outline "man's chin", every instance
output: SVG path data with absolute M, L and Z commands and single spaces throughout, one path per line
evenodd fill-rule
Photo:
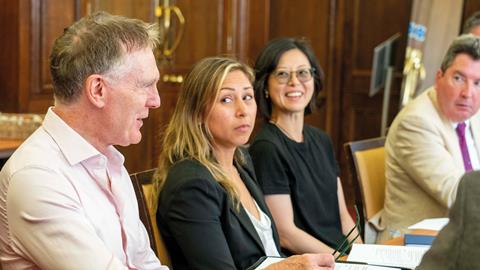
M 473 114 L 469 112 L 464 112 L 466 113 L 459 113 L 454 116 L 451 120 L 454 122 L 458 123 L 467 121 L 469 119 L 473 116 Z
M 138 138 L 132 139 L 134 140 L 131 140 L 129 144 L 137 144 L 141 142 L 142 137 L 143 136 L 139 135 Z
M 134 145 L 140 143 L 142 138 L 142 135 L 141 134 L 133 138 L 131 138 L 127 141 L 117 144 L 118 145 L 124 147 L 126 147 L 130 145 Z

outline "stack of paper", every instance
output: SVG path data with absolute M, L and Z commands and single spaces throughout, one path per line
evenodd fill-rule
M 354 244 L 348 257 L 347 261 L 360 262 L 366 263 L 370 265 L 397 267 L 413 269 L 419 264 L 424 254 L 429 248 L 428 246 L 423 247 L 405 246 L 374 245 L 366 244 Z
M 433 218 L 431 219 L 425 219 L 419 222 L 408 227 L 408 229 L 413 230 L 418 230 L 416 229 L 425 230 L 430 230 L 439 231 L 449 222 L 449 218 Z
M 412 231 L 404 235 L 404 245 L 431 245 L 435 239 L 439 231 L 449 222 L 449 218 L 435 218 L 433 219 L 425 219 L 420 222 L 413 225 L 408 228 Z
M 378 266 L 363 264 L 356 264 L 345 262 L 347 263 L 336 263 L 334 269 L 337 270 L 398 270 L 398 268 L 394 268 L 388 267 Z

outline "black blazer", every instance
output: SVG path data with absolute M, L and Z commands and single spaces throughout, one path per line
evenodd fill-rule
M 157 212 L 157 223 L 168 250 L 175 270 L 192 269 L 222 269 L 246 269 L 266 254 L 261 241 L 244 209 L 240 204 L 238 212 L 223 187 L 215 181 L 212 175 L 205 166 L 194 160 L 183 160 L 175 164 L 169 171 L 165 185 L 160 194 L 159 204 Z M 246 186 L 259 206 L 271 218 L 274 239 L 278 250 L 280 250 L 279 239 L 273 220 L 264 201 L 263 196 L 255 181 L 255 176 L 250 160 L 246 167 L 236 166 Z
M 448 224 L 440 231 L 430 250 L 423 256 L 421 264 L 416 268 L 423 270 L 456 270 L 479 269 L 480 265 L 480 171 L 476 171 L 463 176 L 459 184 L 455 203 L 450 210 L 449 216 L 450 220 Z

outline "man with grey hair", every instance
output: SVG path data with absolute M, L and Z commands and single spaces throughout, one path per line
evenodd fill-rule
M 480 105 L 480 37 L 468 34 L 456 38 L 450 46 L 435 77 L 435 84 L 410 103 L 397 115 L 388 133 L 385 146 L 386 156 L 386 190 L 384 207 L 381 219 L 381 226 L 385 228 L 376 241 L 383 241 L 404 232 L 408 226 L 427 218 L 442 217 L 447 216 L 449 209 L 455 201 L 455 197 L 460 178 L 466 172 L 480 168 L 480 116 L 478 112 Z
M 463 26 L 463 33 L 466 34 L 470 33 L 479 36 L 480 34 L 480 11 L 476 11 L 469 17 L 468 17 Z
M 150 109 L 160 107 L 160 100 L 156 86 L 160 76 L 152 50 L 158 45 L 158 31 L 156 27 L 138 20 L 101 13 L 96 13 L 78 21 L 71 26 L 55 41 L 50 57 L 54 89 L 55 105 L 49 108 L 42 126 L 31 135 L 17 150 L 7 162 L 0 173 L 0 257 L 4 270 L 13 269 L 169 269 L 160 263 L 151 249 L 145 228 L 139 218 L 137 202 L 130 178 L 123 164 L 124 158 L 113 146 L 135 144 L 141 140 L 140 128 Z

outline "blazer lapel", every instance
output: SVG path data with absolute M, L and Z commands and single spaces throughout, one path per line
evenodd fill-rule
M 440 110 L 437 99 L 436 90 L 432 89 L 428 94 L 435 108 L 443 126 L 440 130 L 445 138 L 446 147 L 452 156 L 455 163 L 458 168 L 464 168 L 463 160 L 462 155 L 459 144 L 458 137 L 454 128 L 453 127 L 453 123 L 445 117 L 443 115 Z
M 447 148 L 452 155 L 457 167 L 460 168 L 464 168 L 462 153 L 460 147 L 459 143 L 459 139 L 455 130 L 452 125 L 453 125 L 452 122 L 448 121 L 447 119 L 443 119 L 443 123 L 445 132 Z
M 277 233 L 276 229 L 275 224 L 271 214 L 264 200 L 264 197 L 262 192 L 258 186 L 257 182 L 255 180 L 255 175 L 253 171 L 253 168 L 249 168 L 247 164 L 247 167 L 237 166 L 239 172 L 242 179 L 250 193 L 255 200 L 261 210 L 268 215 L 271 220 L 273 237 L 278 250 L 280 251 L 278 231 Z M 248 222 L 252 227 L 255 233 L 255 235 L 258 239 L 261 244 L 261 242 L 249 219 Z M 260 245 L 263 247 L 263 244 Z
M 262 210 L 262 211 L 266 212 L 267 208 L 267 207 L 264 201 L 263 194 L 256 183 L 254 181 L 251 173 L 246 169 L 242 167 L 238 167 L 240 168 L 238 169 L 243 181 L 253 197 L 259 206 Z
M 247 214 L 245 209 L 240 205 L 239 211 L 235 210 L 235 205 L 231 204 L 230 205 L 230 211 L 237 217 L 241 224 L 250 236 L 254 239 L 255 243 L 259 246 L 261 250 L 265 250 L 263 245 L 251 221 Z

